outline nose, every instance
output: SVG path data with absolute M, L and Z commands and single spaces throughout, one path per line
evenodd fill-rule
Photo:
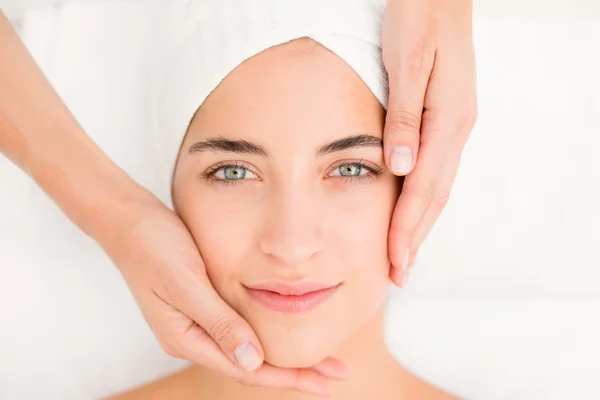
M 259 248 L 266 255 L 283 265 L 291 267 L 301 267 L 324 248 L 324 238 L 322 228 L 323 219 L 318 217 L 318 208 L 316 196 L 301 193 L 297 190 L 288 190 L 273 197 L 266 207 L 263 231 L 259 240 Z

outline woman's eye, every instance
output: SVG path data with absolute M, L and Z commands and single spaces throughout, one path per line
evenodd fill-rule
M 362 175 L 369 172 L 368 170 L 361 165 L 357 164 L 347 164 L 339 166 L 332 171 L 331 176 L 355 177 Z
M 246 168 L 237 166 L 232 166 L 230 167 L 223 167 L 218 170 L 214 173 L 214 176 L 219 179 L 228 180 L 242 180 L 246 178 L 254 179 L 258 177 Z

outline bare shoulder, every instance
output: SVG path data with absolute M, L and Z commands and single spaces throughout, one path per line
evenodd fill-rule
M 191 387 L 188 383 L 192 377 L 192 372 L 191 368 L 187 368 L 180 371 L 145 385 L 133 389 L 129 391 L 106 398 L 103 400 L 179 400 L 192 398 Z

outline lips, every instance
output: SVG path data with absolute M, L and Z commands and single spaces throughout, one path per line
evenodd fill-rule
M 280 312 L 293 313 L 307 312 L 316 308 L 330 298 L 337 290 L 340 284 L 329 284 L 314 282 L 303 282 L 295 284 L 288 284 L 280 282 L 266 282 L 246 287 L 251 297 L 263 305 L 272 310 Z

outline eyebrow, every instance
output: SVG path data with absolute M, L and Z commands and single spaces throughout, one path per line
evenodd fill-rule
M 253 154 L 268 157 L 268 152 L 263 146 L 244 140 L 236 140 L 219 137 L 215 137 L 196 142 L 189 147 L 189 154 L 207 151 L 236 153 L 241 154 Z M 369 147 L 383 147 L 383 141 L 381 138 L 367 134 L 358 134 L 339 139 L 322 146 L 317 150 L 317 155 L 320 156 L 354 148 Z
M 206 151 L 221 152 L 227 152 L 245 154 L 255 154 L 267 157 L 268 153 L 264 147 L 244 140 L 233 140 L 220 137 L 214 137 L 216 138 L 211 138 L 201 141 L 199 141 L 190 146 L 189 150 L 189 154 Z
M 383 147 L 383 140 L 378 137 L 366 134 L 359 134 L 339 139 L 332 142 L 321 147 L 317 152 L 318 155 L 323 155 L 345 150 L 353 148 L 370 147 Z

